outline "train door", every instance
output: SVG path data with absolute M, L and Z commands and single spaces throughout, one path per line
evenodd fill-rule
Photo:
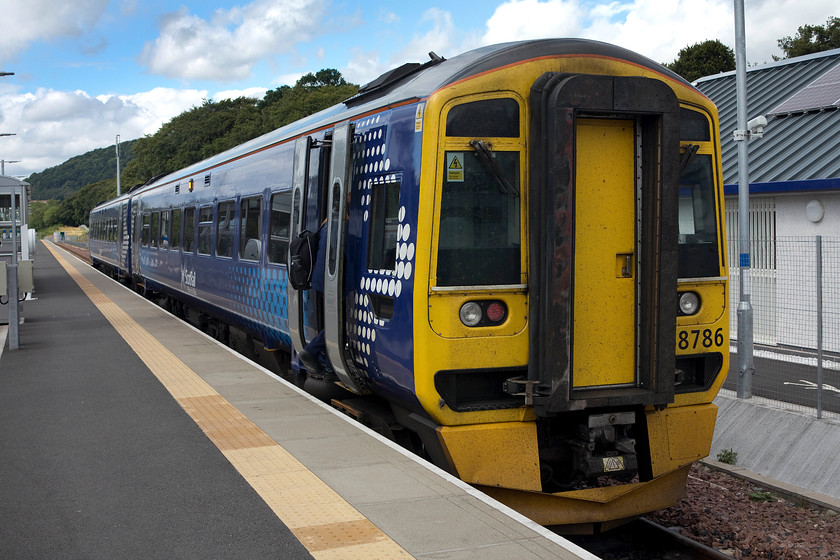
M 293 348 L 297 351 L 303 348 L 311 337 L 306 333 L 323 329 L 330 366 L 344 386 L 357 393 L 365 392 L 359 375 L 354 372 L 345 353 L 344 287 L 344 252 L 346 195 L 350 187 L 352 134 L 352 127 L 348 122 L 340 125 L 322 141 L 316 141 L 309 137 L 301 137 L 296 142 L 292 198 L 291 239 L 296 238 L 309 220 L 311 231 L 320 226 L 322 217 L 326 220 L 319 235 L 326 237 L 326 253 L 323 301 L 318 301 L 313 292 L 306 297 L 303 291 L 296 290 L 288 283 L 289 327 Z M 310 169 L 313 158 L 309 158 L 313 149 L 321 149 L 317 171 Z M 306 329 L 307 325 L 315 329 Z
M 124 273 L 130 276 L 131 272 L 130 258 L 130 205 L 127 200 L 119 205 L 119 211 L 117 235 L 117 239 L 119 250 L 118 260 L 120 268 L 124 268 Z
M 353 129 L 349 122 L 336 126 L 333 134 L 330 158 L 330 169 L 327 199 L 327 220 L 325 230 L 321 233 L 327 235 L 327 255 L 325 270 L 324 314 L 325 324 L 325 339 L 329 360 L 337 376 L 345 386 L 354 392 L 361 394 L 367 392 L 367 387 L 362 376 L 355 369 L 349 356 L 345 342 L 345 304 L 344 300 L 345 230 L 347 225 L 348 197 L 352 183 L 352 149 Z
M 305 228 L 306 204 L 308 191 L 309 157 L 312 141 L 311 137 L 306 136 L 297 139 L 295 144 L 291 214 L 290 239 L 296 239 Z M 306 344 L 303 315 L 303 293 L 287 282 L 287 295 L 290 338 L 292 342 L 292 348 L 296 351 L 300 351 Z
M 642 78 L 550 73 L 541 77 L 532 88 L 531 102 L 534 113 L 529 170 L 529 294 L 529 379 L 534 385 L 535 405 L 546 414 L 592 406 L 642 404 L 663 405 L 673 401 L 676 273 L 676 203 L 679 151 L 679 106 L 673 91 L 663 82 Z
M 637 327 L 636 290 L 638 252 L 635 246 L 636 228 L 640 218 L 636 206 L 637 196 L 635 150 L 635 122 L 631 120 L 579 118 L 576 124 L 575 192 L 574 196 L 575 218 L 574 237 L 572 383 L 574 388 L 634 384 L 637 378 L 636 331 Z

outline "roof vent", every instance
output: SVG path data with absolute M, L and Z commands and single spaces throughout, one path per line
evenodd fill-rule
M 422 64 L 418 63 L 408 63 L 384 73 L 374 80 L 360 87 L 357 95 L 344 102 L 347 107 L 356 106 L 371 99 L 379 97 L 383 95 L 405 79 L 425 69 L 445 61 L 445 59 L 433 52 L 429 52 L 429 56 L 430 60 Z

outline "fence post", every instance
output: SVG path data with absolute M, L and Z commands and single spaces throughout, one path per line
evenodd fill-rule
M 822 283 L 822 236 L 816 235 L 816 286 L 817 308 L 817 418 L 822 419 L 823 376 L 823 306 Z

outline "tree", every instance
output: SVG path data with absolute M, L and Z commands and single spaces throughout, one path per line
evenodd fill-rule
M 262 100 L 243 97 L 218 101 L 209 100 L 178 115 L 162 126 L 155 134 L 127 143 L 121 143 L 121 149 L 130 146 L 133 157 L 122 172 L 123 192 L 161 173 L 172 172 L 245 142 L 279 127 L 346 100 L 358 93 L 358 86 L 346 82 L 337 70 L 326 69 L 302 77 L 293 87 L 283 86 L 268 91 Z M 71 178 L 77 181 L 63 196 L 43 196 L 52 199 L 65 198 L 38 205 L 32 218 L 43 228 L 59 223 L 72 226 L 88 222 L 88 212 L 96 205 L 115 196 L 114 151 L 112 147 L 95 151 L 65 162 L 52 182 L 65 187 Z M 34 193 L 37 183 L 46 183 L 48 172 L 30 177 Z M 104 168 L 100 174 L 87 174 L 92 168 Z M 101 165 L 93 165 L 95 156 L 103 161 Z
M 791 58 L 833 49 L 840 48 L 840 18 L 832 16 L 827 19 L 825 26 L 813 25 L 800 26 L 795 37 L 786 36 L 778 40 L 778 45 L 784 53 L 784 58 Z M 775 55 L 774 59 L 779 60 Z
M 337 69 L 322 69 L 314 74 L 308 73 L 299 79 L 295 87 L 305 87 L 310 88 L 314 87 L 335 86 L 342 86 L 348 84 Z
M 125 167 L 125 175 L 144 181 L 151 177 L 180 169 L 257 136 L 261 133 L 261 118 L 256 99 L 241 97 L 235 99 L 225 99 L 217 102 L 205 99 L 202 104 L 178 115 L 165 124 L 153 135 L 138 139 L 134 147 L 135 159 Z M 236 135 L 231 133 L 236 129 Z
M 733 50 L 718 40 L 709 40 L 683 48 L 679 51 L 677 59 L 664 65 L 690 82 L 694 81 L 702 77 L 717 74 L 735 69 L 735 56 Z

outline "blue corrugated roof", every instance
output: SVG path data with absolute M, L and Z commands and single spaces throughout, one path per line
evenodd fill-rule
M 840 175 L 840 110 L 836 109 L 795 113 L 784 116 L 769 116 L 770 112 L 824 74 L 840 64 L 840 48 L 748 69 L 747 74 L 747 119 L 763 115 L 767 116 L 768 122 L 763 138 L 749 141 L 749 176 L 751 184 L 760 183 L 782 183 L 813 186 L 815 190 L 823 188 L 821 180 L 836 179 L 825 184 L 836 186 Z M 730 185 L 738 182 L 738 148 L 731 135 L 737 126 L 735 71 L 699 79 L 695 85 L 718 106 L 720 123 L 724 184 Z

